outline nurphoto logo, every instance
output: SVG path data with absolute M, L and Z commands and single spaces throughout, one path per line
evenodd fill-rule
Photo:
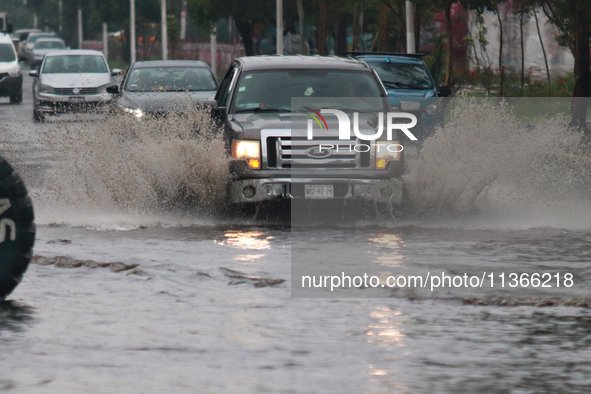
M 360 129 L 359 124 L 359 112 L 353 112 L 353 131 L 358 140 L 369 141 L 383 140 L 382 136 L 384 133 L 384 117 L 386 120 L 386 141 L 393 141 L 393 130 L 400 130 L 412 141 L 418 140 L 409 129 L 415 127 L 418 123 L 417 118 L 414 114 L 405 112 L 389 112 L 385 114 L 383 112 L 377 113 L 378 123 L 376 131 L 372 130 L 373 134 L 363 134 Z M 328 114 L 336 116 L 338 121 L 338 126 L 339 140 L 351 141 L 351 121 L 348 114 L 341 110 L 333 109 L 321 109 L 320 112 L 308 107 L 303 108 L 310 111 L 305 113 L 313 119 L 308 119 L 307 126 L 307 140 L 313 140 L 314 134 L 314 120 L 322 130 L 330 131 L 323 114 Z M 334 151 L 345 150 L 359 152 L 368 152 L 371 148 L 369 144 L 347 144 L 343 146 L 331 144 L 327 144 L 321 143 L 312 154 L 316 157 L 320 158 L 329 156 Z M 391 144 L 378 144 L 378 149 L 384 148 L 393 153 L 403 151 L 403 146 L 397 143 Z M 411 123 L 398 123 L 402 119 L 409 119 Z

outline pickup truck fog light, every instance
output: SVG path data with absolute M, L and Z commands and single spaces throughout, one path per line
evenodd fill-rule
M 380 192 L 381 196 L 385 198 L 389 198 L 391 197 L 393 193 L 393 189 L 389 186 L 385 186 L 387 187 L 382 188 Z
M 258 159 L 249 159 L 248 162 L 249 166 L 253 169 L 259 169 L 260 167 L 260 160 Z
M 354 195 L 357 197 L 372 197 L 372 186 L 368 185 L 364 185 L 363 184 L 359 185 L 354 185 Z
M 249 185 L 249 186 L 244 187 L 243 192 L 244 197 L 249 199 L 255 196 L 256 192 L 256 189 L 252 186 Z

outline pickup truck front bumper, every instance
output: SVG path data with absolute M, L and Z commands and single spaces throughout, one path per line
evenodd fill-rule
M 332 185 L 334 192 L 332 200 L 349 200 L 353 199 L 400 205 L 402 201 L 403 191 L 403 182 L 398 178 L 386 179 L 357 179 L 335 178 L 260 178 L 256 179 L 241 179 L 232 181 L 230 188 L 230 199 L 232 203 L 250 203 L 283 199 L 305 199 L 305 185 Z

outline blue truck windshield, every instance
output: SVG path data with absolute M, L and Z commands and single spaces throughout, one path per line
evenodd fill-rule
M 429 75 L 429 71 L 424 65 L 418 64 L 390 63 L 381 63 L 373 62 L 369 64 L 377 72 L 385 87 L 391 89 L 409 89 L 424 90 L 433 89 L 433 83 Z

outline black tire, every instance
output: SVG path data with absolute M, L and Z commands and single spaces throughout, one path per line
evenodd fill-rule
M 36 123 L 43 122 L 45 121 L 45 114 L 42 112 L 41 111 L 33 110 L 33 118 Z
M 7 162 L 0 155 L 0 301 L 4 300 L 15 288 L 20 282 L 27 268 L 32 257 L 32 250 L 35 240 L 34 212 L 31 200 L 21 179 Z

